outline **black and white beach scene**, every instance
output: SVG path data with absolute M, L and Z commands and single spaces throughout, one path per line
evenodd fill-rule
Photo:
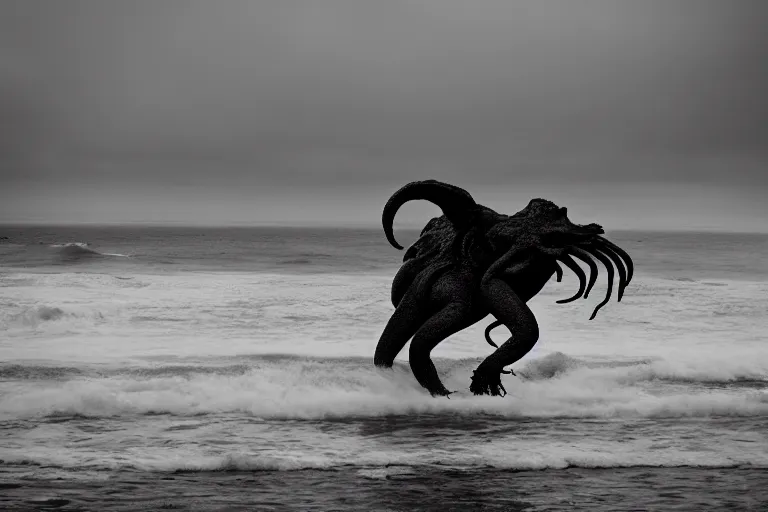
M 222 1 L 0 0 L 0 509 L 82 511 L 635 511 L 768 510 L 768 21 L 768 4 L 756 1 L 557 0 L 517 1 Z

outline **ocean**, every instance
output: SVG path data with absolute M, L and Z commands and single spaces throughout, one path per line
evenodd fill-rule
M 614 299 L 591 321 L 587 320 L 607 285 L 602 276 L 589 299 L 558 306 L 554 301 L 572 295 L 579 282 L 567 271 L 561 284 L 553 280 L 529 303 L 540 324 L 541 337 L 533 351 L 513 366 L 517 376 L 503 376 L 507 397 L 474 397 L 468 390 L 471 372 L 493 349 L 482 338 L 488 319 L 451 337 L 436 348 L 432 356 L 451 398 L 433 398 L 412 378 L 404 350 L 392 370 L 375 369 L 371 361 L 378 338 L 391 312 L 390 285 L 403 254 L 388 245 L 380 229 L 150 227 L 144 226 L 2 226 L 0 244 L 0 508 L 7 510 L 339 510 L 343 511 L 562 510 L 768 510 L 768 235 L 727 233 L 617 232 L 605 235 L 632 255 L 637 271 L 620 304 Z M 415 242 L 417 231 L 397 231 L 400 242 Z

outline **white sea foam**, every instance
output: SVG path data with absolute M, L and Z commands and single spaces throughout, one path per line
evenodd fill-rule
M 504 400 L 456 396 L 449 400 L 431 400 L 416 383 L 404 362 L 394 374 L 372 370 L 369 360 L 381 330 L 392 310 L 388 300 L 389 276 L 362 276 L 188 273 L 180 275 L 31 274 L 1 276 L 10 305 L 0 315 L 0 329 L 5 328 L 5 339 L 0 342 L 0 361 L 53 361 L 70 366 L 98 364 L 152 367 L 164 364 L 238 364 L 254 368 L 236 375 L 196 374 L 147 378 L 116 376 L 68 381 L 49 389 L 25 389 L 1 399 L 0 410 L 4 415 L 33 416 L 48 414 L 120 415 L 165 412 L 182 415 L 234 411 L 261 417 L 312 418 L 436 412 L 485 413 L 508 416 L 644 417 L 665 416 L 758 415 L 766 412 L 766 400 L 758 381 L 768 379 L 768 345 L 762 341 L 768 321 L 755 297 L 768 291 L 764 282 L 723 282 L 720 287 L 637 276 L 622 304 L 612 304 L 592 323 L 582 313 L 591 305 L 568 307 L 552 303 L 563 290 L 551 289 L 531 303 L 541 325 L 542 339 L 528 356 L 513 367 L 523 379 L 505 378 L 511 396 Z M 491 350 L 482 339 L 483 322 L 441 343 L 433 353 L 448 389 L 467 390 L 472 369 Z M 296 359 L 274 364 L 254 361 L 257 354 L 283 354 L 361 357 L 353 361 Z M 702 385 L 745 380 L 759 384 L 735 390 Z
M 0 329 L 4 328 L 13 334 L 21 334 L 28 333 L 27 329 L 31 328 L 37 331 L 42 331 L 50 333 L 61 332 L 70 332 L 74 329 L 92 328 L 99 322 L 103 322 L 104 318 L 103 314 L 99 311 L 76 306 L 65 309 L 55 306 L 42 305 L 38 304 L 19 307 L 14 311 L 6 311 L 0 314 Z
M 392 312 L 389 296 L 390 276 L 239 274 L 122 275 L 65 273 L 61 274 L 17 274 L 0 277 L 8 304 L 0 314 L 0 329 L 25 327 L 10 320 L 46 308 L 58 308 L 65 313 L 55 321 L 27 322 L 41 334 L 31 338 L 23 329 L 12 332 L 16 343 L 0 343 L 0 360 L 45 358 L 73 362 L 127 361 L 148 356 L 201 357 L 245 354 L 276 353 L 371 357 L 378 337 Z M 593 299 L 564 306 L 553 302 L 575 283 L 555 283 L 530 303 L 540 323 L 541 337 L 529 359 L 560 351 L 579 358 L 615 360 L 662 359 L 681 372 L 690 361 L 693 370 L 704 367 L 722 379 L 741 365 L 760 374 L 768 357 L 764 334 L 768 329 L 768 319 L 761 301 L 768 293 L 768 283 L 723 281 L 719 287 L 639 276 L 634 280 L 622 303 L 610 303 L 592 323 L 588 319 Z M 434 356 L 453 359 L 485 356 L 490 350 L 481 333 L 489 319 L 451 337 L 435 349 Z M 721 361 L 722 367 L 707 365 L 706 361 Z
M 290 471 L 310 469 L 331 470 L 351 466 L 362 468 L 357 472 L 374 479 L 395 475 L 418 474 L 422 467 L 441 467 L 528 470 L 563 469 L 573 467 L 592 468 L 643 467 L 748 467 L 768 468 L 768 457 L 765 453 L 746 450 L 692 450 L 670 447 L 661 450 L 647 442 L 604 442 L 600 445 L 587 443 L 578 446 L 562 441 L 538 440 L 535 446 L 505 437 L 495 442 L 477 443 L 465 438 L 449 450 L 431 448 L 427 445 L 413 443 L 396 450 L 381 451 L 381 447 L 358 438 L 326 440 L 326 450 L 307 448 L 303 450 L 249 450 L 215 453 L 197 448 L 176 448 L 158 447 L 153 450 L 134 450 L 116 459 L 105 453 L 93 452 L 84 457 L 82 451 L 64 449 L 53 451 L 33 448 L 24 452 L 13 450 L 3 450 L 4 464 L 40 465 L 74 469 L 135 469 L 160 472 L 237 471 Z
M 12 317 L 11 316 L 11 321 L 25 325 L 36 325 L 41 322 L 52 321 L 60 319 L 65 315 L 64 311 L 58 307 L 40 306 L 30 308 L 23 312 Z
M 234 374 L 196 373 L 193 368 L 181 375 L 147 377 L 119 375 L 95 378 L 78 377 L 46 387 L 36 384 L 0 398 L 0 413 L 4 417 L 22 418 L 49 415 L 117 416 L 156 413 L 187 415 L 236 412 L 262 418 L 322 419 L 424 413 L 486 414 L 507 417 L 651 417 L 768 416 L 768 381 L 751 381 L 748 386 L 728 386 L 725 382 L 743 379 L 764 379 L 768 373 L 756 373 L 757 368 L 738 368 L 716 380 L 703 368 L 682 368 L 680 372 L 664 361 L 619 366 L 589 365 L 559 353 L 531 362 L 519 371 L 522 378 L 507 377 L 504 382 L 511 395 L 505 398 L 474 397 L 464 390 L 447 399 L 433 399 L 418 386 L 405 365 L 399 365 L 392 371 L 372 369 L 367 361 L 353 360 L 280 359 L 251 362 L 251 369 Z M 450 362 L 442 369 L 448 389 L 466 390 L 476 361 Z M 680 380 L 692 383 L 722 383 L 716 386 L 675 385 Z

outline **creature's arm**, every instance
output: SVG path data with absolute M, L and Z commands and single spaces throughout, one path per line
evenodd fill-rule
M 503 325 L 502 321 L 495 320 L 486 327 L 484 334 L 485 339 L 487 343 L 495 348 L 498 348 L 498 346 L 491 337 L 491 332 L 496 328 Z M 513 282 L 520 270 L 519 265 L 515 265 L 511 268 L 505 269 L 503 279 L 508 282 Z M 554 264 L 556 277 L 557 282 L 561 282 L 563 277 L 563 270 L 555 260 Z M 583 291 L 584 283 L 584 278 L 580 277 L 581 287 L 579 292 Z M 571 302 L 574 298 L 557 301 L 559 303 Z M 578 267 L 575 271 L 581 271 L 583 277 L 583 271 Z M 509 373 L 514 375 L 513 371 L 505 372 L 504 373 Z M 526 261 L 530 261 L 529 257 Z M 569 263 L 569 268 L 572 268 Z
M 538 340 L 539 332 L 535 317 L 523 300 L 519 298 L 503 278 L 507 278 L 518 266 L 521 271 L 525 268 L 524 264 L 515 265 L 515 261 L 530 245 L 516 244 L 492 265 L 481 279 L 480 289 L 482 297 L 491 313 L 514 334 L 509 339 L 483 361 L 474 373 L 470 390 L 475 394 L 483 394 L 500 395 L 506 393 L 499 379 L 504 367 L 517 361 L 530 351 Z
M 534 254 L 529 253 L 522 258 L 516 256 L 521 250 L 518 248 L 511 251 L 504 259 L 511 262 L 509 267 L 500 270 L 497 274 L 499 278 L 508 283 L 513 283 L 518 275 L 519 277 L 524 272 L 532 261 Z M 497 319 L 486 327 L 484 335 L 488 344 L 498 349 L 499 347 L 493 340 L 490 335 L 491 331 L 500 326 L 504 325 L 503 322 Z M 562 278 L 562 269 L 555 263 L 558 283 Z M 505 371 L 501 373 L 514 373 Z

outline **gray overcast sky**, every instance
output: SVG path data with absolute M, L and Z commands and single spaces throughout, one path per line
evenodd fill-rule
M 460 1 L 456 0 L 368 1 L 0 0 L 0 221 L 251 223 L 377 223 L 387 195 L 408 181 L 435 177 L 465 187 L 481 202 L 509 214 L 523 207 L 530 197 L 542 196 L 569 207 L 574 221 L 597 221 L 609 228 L 703 228 L 768 230 L 768 2 L 740 0 L 602 0 Z M 423 224 L 435 208 L 407 205 L 402 220 Z

